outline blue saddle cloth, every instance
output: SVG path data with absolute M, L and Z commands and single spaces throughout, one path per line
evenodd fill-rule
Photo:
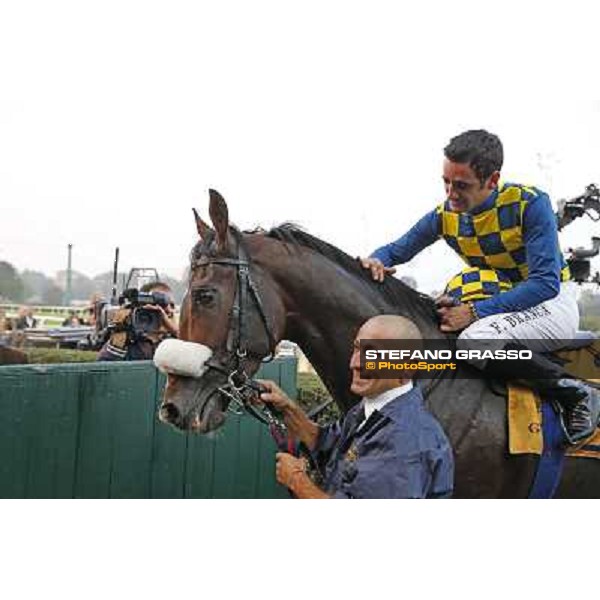
M 556 492 L 561 479 L 566 449 L 565 438 L 561 424 L 559 415 L 550 402 L 542 402 L 542 411 L 543 451 L 540 456 L 534 480 L 529 494 L 529 498 L 537 499 L 552 498 Z

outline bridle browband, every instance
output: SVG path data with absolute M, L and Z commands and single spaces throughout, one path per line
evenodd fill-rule
M 231 230 L 237 240 L 237 258 L 214 258 L 204 257 L 191 261 L 191 275 L 196 268 L 213 264 L 237 268 L 237 285 L 231 313 L 225 351 L 226 360 L 225 365 L 216 358 L 224 353 L 215 353 L 205 364 L 208 368 L 218 371 L 227 376 L 228 384 L 218 389 L 231 400 L 228 408 L 237 414 L 244 409 L 264 423 L 270 426 L 282 424 L 267 407 L 259 411 L 251 402 L 252 397 L 263 391 L 260 385 L 253 381 L 245 372 L 243 363 L 247 357 L 253 355 L 264 362 L 270 362 L 275 356 L 276 342 L 267 318 L 259 291 L 250 272 L 250 262 L 240 232 L 232 226 Z M 268 353 L 265 358 L 251 351 L 247 331 L 247 315 L 249 308 L 249 302 L 253 302 L 259 314 L 267 337 Z

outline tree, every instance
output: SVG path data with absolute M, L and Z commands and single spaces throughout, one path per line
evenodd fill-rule
M 24 285 L 17 271 L 12 264 L 4 261 L 0 261 L 0 296 L 12 302 L 20 303 L 24 301 L 25 290 Z
M 48 289 L 52 285 L 52 281 L 44 273 L 30 270 L 26 270 L 21 273 L 21 278 L 23 282 L 25 290 L 25 302 L 32 304 L 40 304 L 44 302 L 44 298 Z
M 111 296 L 113 281 L 113 271 L 108 271 L 92 278 L 93 292 L 99 294 L 107 299 Z M 123 291 L 123 286 L 128 274 L 120 272 L 117 276 L 117 292 L 119 293 Z
M 71 298 L 78 300 L 88 300 L 96 291 L 94 281 L 85 275 L 77 271 L 72 271 L 71 278 Z M 59 287 L 65 290 L 66 286 L 67 273 L 66 270 L 62 270 L 56 273 L 55 281 Z
M 58 305 L 62 305 L 64 292 L 57 284 L 52 281 L 50 281 L 48 286 L 44 292 L 42 299 L 42 304 L 54 306 Z
M 54 305 L 62 305 L 64 292 L 57 283 L 43 273 L 26 269 L 21 275 L 24 284 L 25 292 L 25 301 L 31 304 Z

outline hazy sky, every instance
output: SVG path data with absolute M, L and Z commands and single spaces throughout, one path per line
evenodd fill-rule
M 570 1 L 555 9 L 550 3 L 417 2 L 263 2 L 34 2 L 22 1 L 0 4 L 0 258 L 18 266 L 52 273 L 66 266 L 67 243 L 74 243 L 73 268 L 89 275 L 111 269 L 114 247 L 120 245 L 123 271 L 132 266 L 150 266 L 180 276 L 196 235 L 190 207 L 195 206 L 207 218 L 208 188 L 215 187 L 226 197 L 233 222 L 244 228 L 292 220 L 356 256 L 395 238 L 444 197 L 441 179 L 442 148 L 451 136 L 467 128 L 486 128 L 500 135 L 505 145 L 504 179 L 535 184 L 549 191 L 553 199 L 579 194 L 588 182 L 600 183 L 600 71 L 598 25 L 586 3 Z M 441 241 L 399 272 L 413 274 L 424 290 L 438 289 L 461 266 L 460 262 Z M 587 245 L 597 226 L 583 219 L 566 230 L 562 246 Z

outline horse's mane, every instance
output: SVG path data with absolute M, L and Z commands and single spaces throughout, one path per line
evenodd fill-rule
M 363 268 L 358 260 L 330 243 L 324 241 L 309 233 L 296 224 L 285 222 L 266 231 L 260 228 L 241 232 L 233 225 L 229 225 L 234 232 L 253 235 L 258 234 L 277 240 L 285 244 L 289 251 L 302 247 L 312 250 L 343 269 L 347 273 L 359 280 L 369 289 L 387 303 L 397 308 L 407 316 L 417 313 L 427 322 L 433 323 L 436 319 L 435 306 L 432 298 L 415 290 L 402 281 L 393 277 L 386 277 L 382 283 L 378 283 L 373 280 L 369 271 Z M 215 235 L 209 232 L 207 239 L 199 241 L 192 250 L 190 257 L 191 261 L 211 252 Z
M 376 292 L 390 304 L 399 307 L 409 307 L 420 312 L 429 320 L 435 315 L 435 305 L 432 298 L 415 290 L 402 281 L 393 277 L 386 277 L 383 283 L 378 283 L 373 280 L 369 271 L 361 266 L 360 262 L 340 249 L 310 234 L 294 223 L 285 222 L 264 233 L 267 237 L 275 239 L 292 246 L 301 246 L 312 250 L 333 262 L 350 274 L 359 279 L 368 283 L 372 288 Z

